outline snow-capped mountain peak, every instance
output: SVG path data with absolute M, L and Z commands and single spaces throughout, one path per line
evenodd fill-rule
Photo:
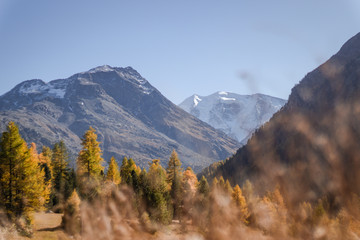
M 261 94 L 247 95 L 241 95 L 229 92 L 220 91 L 208 96 L 200 96 L 196 94 L 184 100 L 179 106 L 196 117 L 217 129 L 221 130 L 238 141 L 245 144 L 248 139 L 255 130 L 270 119 L 273 114 L 279 110 L 286 102 L 285 100 Z
M 145 78 L 144 78 L 135 70 L 131 67 L 129 66 L 124 68 L 120 67 L 112 67 L 108 65 L 103 65 L 91 69 L 85 72 L 80 73 L 80 75 L 87 74 L 97 74 L 112 73 L 117 74 L 120 78 L 130 82 L 135 85 L 145 94 L 151 94 L 154 89 L 148 82 Z
M 107 65 L 104 65 L 100 66 L 93 68 L 86 72 L 91 73 L 102 72 L 106 72 L 115 71 L 115 68 L 110 67 L 112 66 Z

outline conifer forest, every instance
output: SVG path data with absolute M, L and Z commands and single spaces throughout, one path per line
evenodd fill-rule
M 170 154 L 166 169 L 162 167 L 159 159 L 149 160 L 149 169 L 140 169 L 132 158 L 123 157 L 120 165 L 115 158 L 108 159 L 108 168 L 104 169 L 104 161 L 97 137 L 96 130 L 91 127 L 85 132 L 82 141 L 82 149 L 78 154 L 75 167 L 70 166 L 68 149 L 62 141 L 54 144 L 52 148 L 44 146 L 39 154 L 35 143 L 26 143 L 21 136 L 15 123 L 10 121 L 6 131 L 2 133 L 0 145 L 0 180 L 1 194 L 0 199 L 2 225 L 6 227 L 5 237 L 12 239 L 19 237 L 30 238 L 34 236 L 33 222 L 35 212 L 53 212 L 61 215 L 61 224 L 58 228 L 64 233 L 63 238 L 88 239 L 242 239 L 241 235 L 249 239 L 318 239 L 317 236 L 328 236 L 320 239 L 353 239 L 360 231 L 360 222 L 356 216 L 360 210 L 360 198 L 355 193 L 351 196 L 353 212 L 337 207 L 331 197 L 324 195 L 315 202 L 303 202 L 296 206 L 289 206 L 282 195 L 282 189 L 278 185 L 259 194 L 248 179 L 242 186 L 232 184 L 221 176 L 208 179 L 203 175 L 199 180 L 190 167 L 184 169 L 175 149 Z

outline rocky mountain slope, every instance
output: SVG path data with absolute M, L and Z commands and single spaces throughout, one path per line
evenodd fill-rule
M 149 160 L 156 158 L 160 158 L 165 166 L 172 149 L 176 150 L 185 166 L 191 166 L 197 171 L 211 163 L 231 156 L 240 144 L 226 135 L 194 117 L 175 105 L 166 98 L 135 70 L 130 67 L 122 68 L 115 68 L 106 65 L 76 74 L 66 79 L 56 80 L 46 83 L 41 80 L 31 80 L 20 83 L 10 91 L 0 97 L 0 129 L 3 131 L 9 121 L 15 121 L 26 141 L 49 146 L 62 139 L 75 155 L 80 149 L 80 138 L 91 125 L 96 129 L 106 161 L 113 155 L 119 160 L 124 156 L 132 157 L 141 167 L 146 167 Z
M 286 100 L 261 94 L 243 95 L 227 92 L 217 92 L 208 96 L 204 96 L 194 95 L 184 100 L 179 106 L 183 109 L 188 112 L 217 129 L 221 130 L 233 138 L 244 144 L 245 144 L 254 131 L 270 119 L 273 114 L 279 110 L 286 102 Z
M 288 204 L 297 203 L 301 201 L 314 201 L 319 197 L 326 195 L 330 200 L 330 204 L 335 204 L 339 202 L 346 203 L 352 193 L 360 194 L 360 177 L 359 173 L 360 165 L 360 33 L 348 41 L 339 51 L 326 62 L 310 73 L 297 85 L 293 88 L 287 104 L 267 123 L 259 129 L 244 147 L 240 148 L 234 156 L 224 163 L 219 163 L 206 169 L 203 173 L 210 175 L 223 175 L 233 181 L 241 184 L 247 179 L 252 180 L 256 186 L 265 189 L 277 183 L 286 194 Z

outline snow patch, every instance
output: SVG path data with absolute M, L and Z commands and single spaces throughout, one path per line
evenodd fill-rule
M 221 91 L 217 93 L 220 95 L 228 95 L 228 93 L 224 91 Z
M 22 85 L 19 91 L 20 93 L 25 94 L 32 94 L 41 93 L 44 89 L 44 84 L 40 84 L 40 82 L 35 82 L 30 84 L 24 83 L 26 84 Z
M 41 97 L 48 97 L 46 96 L 57 98 L 64 98 L 66 91 L 67 84 L 63 84 L 53 83 L 52 82 L 48 83 L 47 84 L 41 81 L 32 81 L 34 82 L 29 82 L 25 83 L 20 87 L 19 92 L 20 93 L 25 95 L 30 94 L 38 94 L 43 96 Z
M 133 82 L 137 84 L 140 89 L 141 89 L 143 93 L 148 95 L 153 92 L 154 89 L 150 87 L 149 86 L 148 81 L 145 79 L 136 74 L 133 74 L 130 72 L 117 71 L 117 74 L 122 78 L 127 80 L 131 80 L 131 82 Z
M 237 99 L 233 98 L 221 97 L 220 98 L 221 100 L 228 101 L 234 101 Z
M 114 69 L 108 65 L 104 65 L 102 66 L 98 66 L 100 67 L 93 68 L 86 72 L 90 73 L 103 72 L 107 72 L 114 71 Z
M 51 95 L 57 98 L 64 98 L 66 92 L 65 89 L 59 89 L 53 88 L 49 88 L 48 91 L 49 95 Z
M 194 101 L 193 99 L 194 103 L 194 107 L 195 107 L 199 104 L 198 103 L 202 101 L 201 97 L 200 99 L 199 96 L 195 95 L 194 96 Z

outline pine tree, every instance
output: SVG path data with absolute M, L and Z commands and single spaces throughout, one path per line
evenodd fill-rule
M 200 228 L 205 229 L 208 225 L 209 216 L 210 202 L 210 197 L 209 199 L 210 193 L 210 189 L 209 185 L 205 176 L 202 176 L 197 187 L 197 192 L 195 200 L 195 211 L 193 215 L 193 220 Z
M 121 180 L 119 169 L 119 167 L 114 157 L 112 157 L 110 161 L 109 166 L 106 177 L 107 180 L 112 182 L 116 185 L 120 184 Z
M 75 235 L 80 233 L 81 229 L 81 224 L 80 207 L 81 201 L 76 191 L 74 189 L 71 195 L 67 201 L 66 204 L 64 211 L 64 214 L 62 218 L 62 222 L 61 224 L 64 230 L 68 233 L 72 235 Z
M 97 136 L 94 129 L 91 126 L 85 134 L 82 140 L 82 149 L 79 154 L 77 160 L 77 174 L 80 180 L 79 184 L 80 190 L 81 195 L 85 198 L 91 199 L 97 195 L 100 191 L 99 187 L 101 182 L 103 178 L 103 168 L 102 164 L 104 160 L 101 156 L 102 152 L 99 146 L 99 142 L 97 140 Z
M 128 169 L 128 158 L 125 156 L 122 161 L 122 163 L 120 168 L 120 172 L 121 178 L 123 181 L 124 182 L 128 181 L 127 180 L 128 172 L 127 167 Z
M 169 209 L 169 202 L 170 198 L 169 191 L 169 186 L 166 180 L 166 171 L 162 168 L 158 159 L 152 161 L 150 166 L 149 171 L 146 175 L 146 181 L 148 185 L 145 193 L 147 202 L 148 210 L 151 219 L 158 222 L 165 224 L 169 224 L 172 218 L 171 212 Z
M 148 181 L 147 172 L 145 168 L 140 172 L 138 179 L 138 183 L 137 188 L 134 188 L 134 190 L 136 194 L 136 206 L 140 217 L 145 211 L 146 213 L 147 208 L 146 203 L 148 202 L 147 197 L 149 196 L 150 190 L 149 191 L 150 185 Z
M 169 159 L 168 166 L 166 170 L 167 174 L 167 181 L 169 184 L 171 188 L 170 192 L 174 213 L 174 218 L 179 219 L 181 220 L 182 210 L 182 206 L 184 191 L 182 183 L 183 179 L 182 172 L 181 163 L 175 150 L 173 150 Z
M 242 187 L 243 191 L 243 194 L 247 201 L 252 201 L 255 196 L 254 195 L 254 191 L 252 183 L 248 180 L 246 180 Z
M 52 195 L 51 193 L 52 204 L 55 206 L 59 204 L 61 208 L 71 193 L 66 191 L 69 179 L 70 170 L 68 166 L 69 155 L 65 143 L 62 141 L 59 142 L 54 144 L 51 156 L 52 156 L 51 163 L 51 167 L 53 176 L 52 183 Z
M 51 164 L 52 152 L 50 148 L 45 146 L 43 146 L 42 151 L 39 155 L 39 158 L 41 166 L 41 170 L 43 170 L 45 174 L 45 181 L 51 188 L 51 184 L 52 176 L 53 176 Z
M 138 176 L 140 174 L 141 170 L 141 169 L 137 167 L 133 159 L 132 158 L 128 159 L 125 157 L 124 156 L 120 169 L 120 173 L 121 179 L 123 183 L 128 185 L 132 187 L 133 185 L 133 176 L 136 175 Z
M 0 183 L 2 199 L 2 204 L 5 208 L 8 217 L 14 221 L 24 216 L 28 224 L 31 224 L 33 211 L 40 208 L 44 202 L 44 192 L 42 191 L 44 187 L 43 181 L 38 179 L 42 178 L 39 166 L 39 162 L 31 156 L 25 141 L 21 137 L 18 128 L 14 122 L 10 122 L 7 127 L 7 131 L 3 132 L 0 143 Z
M 204 195 L 204 197 L 208 197 L 210 192 L 210 188 L 206 178 L 204 177 L 206 176 L 202 176 L 202 177 L 198 185 L 197 189 L 198 193 Z M 214 180 L 215 181 L 216 177 Z

